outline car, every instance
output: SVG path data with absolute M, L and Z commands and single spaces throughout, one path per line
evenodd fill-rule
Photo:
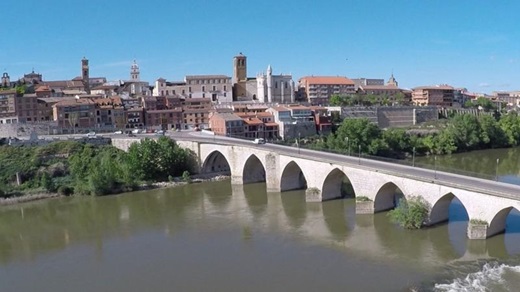
M 93 132 L 89 132 L 85 135 L 89 138 L 95 138 L 96 137 L 96 133 L 92 131 Z
M 129 137 L 135 137 L 137 136 L 133 133 L 130 133 L 126 135 Z
M 141 131 L 138 129 L 134 129 L 133 131 L 132 129 L 132 134 L 139 134 Z
M 120 129 L 119 131 L 115 131 L 114 134 L 123 134 L 123 133 Z
M 256 144 L 265 144 L 265 139 L 261 138 L 257 138 L 253 140 L 253 143 Z
M 163 135 L 166 133 L 162 130 L 157 130 L 155 133 L 155 135 Z

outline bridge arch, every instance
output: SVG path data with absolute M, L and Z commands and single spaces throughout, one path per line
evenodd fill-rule
M 374 203 L 374 212 L 378 212 L 392 209 L 396 207 L 400 199 L 406 199 L 401 189 L 394 182 L 388 182 L 381 186 L 375 196 Z
M 303 172 L 299 165 L 295 161 L 290 161 L 285 167 L 281 174 L 280 183 L 280 191 L 282 192 L 292 190 L 303 189 L 307 189 L 307 181 Z
M 486 237 L 488 237 L 504 232 L 506 228 L 506 220 L 510 212 L 514 209 L 518 211 L 516 208 L 512 207 L 508 207 L 503 209 L 498 212 L 497 213 L 489 223 L 489 225 L 487 229 Z
M 219 151 L 215 150 L 208 155 L 203 163 L 202 169 L 201 173 L 221 173 L 225 175 L 231 175 L 231 170 L 230 165 L 228 161 L 224 155 Z
M 349 178 L 345 174 L 345 173 L 337 168 L 336 168 L 329 172 L 323 183 L 322 190 L 322 201 L 328 200 L 345 197 L 348 195 L 355 196 Z
M 260 182 L 266 182 L 266 172 L 264 166 L 258 157 L 254 153 L 247 158 L 247 159 L 244 165 L 243 172 L 243 182 L 244 184 Z
M 468 211 L 466 207 L 458 197 L 451 192 L 439 198 L 431 207 L 428 220 L 428 225 L 432 225 L 444 222 L 449 220 L 450 206 L 454 199 L 457 199 L 461 203 L 462 207 L 466 213 L 467 217 Z

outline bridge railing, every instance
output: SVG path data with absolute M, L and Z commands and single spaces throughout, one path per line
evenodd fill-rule
M 496 176 L 491 175 L 484 173 L 475 172 L 462 170 L 444 166 L 437 164 L 426 163 L 414 161 L 407 159 L 400 159 L 377 156 L 370 155 L 362 152 L 352 151 L 349 156 L 348 150 L 336 150 L 313 147 L 309 147 L 305 144 L 297 145 L 297 143 L 288 144 L 286 143 L 279 143 L 287 146 L 298 147 L 302 149 L 306 149 L 319 151 L 337 154 L 354 157 L 360 157 L 364 159 L 368 159 L 373 160 L 416 167 L 425 169 L 436 170 L 440 172 L 444 172 L 456 174 L 465 176 L 469 176 L 489 180 L 496 180 Z

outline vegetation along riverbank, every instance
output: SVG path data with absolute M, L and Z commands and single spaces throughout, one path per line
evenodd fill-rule
M 62 141 L 43 146 L 23 147 L 0 146 L 0 161 L 2 166 L 0 170 L 0 204 L 6 204 L 56 196 L 81 195 L 104 195 L 136 190 L 146 188 L 165 187 L 188 182 L 213 179 L 222 179 L 223 177 L 214 178 L 199 176 L 192 177 L 195 159 L 190 151 L 179 147 L 175 141 L 166 137 L 162 137 L 157 140 L 145 139 L 138 143 L 132 144 L 127 153 L 109 145 L 98 146 L 74 141 Z

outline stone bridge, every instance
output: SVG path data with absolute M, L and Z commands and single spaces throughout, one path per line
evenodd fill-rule
M 512 209 L 520 210 L 520 200 L 513 197 L 498 196 L 492 192 L 449 184 L 434 180 L 427 180 L 399 173 L 384 172 L 377 168 L 370 167 L 350 161 L 343 161 L 339 155 L 337 159 L 323 158 L 319 157 L 321 152 L 305 150 L 305 155 L 301 155 L 291 147 L 292 152 L 276 150 L 269 146 L 243 145 L 231 145 L 227 143 L 209 142 L 177 141 L 179 145 L 193 151 L 199 159 L 199 173 L 226 173 L 230 175 L 232 184 L 236 185 L 260 182 L 266 182 L 267 192 L 281 192 L 298 189 L 306 189 L 306 202 L 318 202 L 340 198 L 350 194 L 357 198 L 356 207 L 356 214 L 368 214 L 393 209 L 400 198 L 408 199 L 420 196 L 426 201 L 430 208 L 427 224 L 432 225 L 447 221 L 449 217 L 449 206 L 453 198 L 457 198 L 465 208 L 470 220 L 468 227 L 468 238 L 473 239 L 484 239 L 505 231 L 506 218 Z M 125 150 L 129 143 L 127 139 L 121 139 L 127 142 L 114 140 L 113 145 Z M 365 200 L 358 200 L 361 196 Z

